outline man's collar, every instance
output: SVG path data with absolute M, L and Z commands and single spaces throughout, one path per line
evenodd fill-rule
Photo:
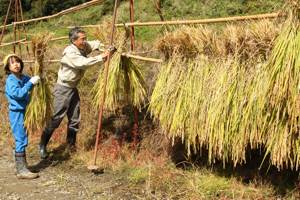
M 79 50 L 73 43 L 71 44 L 70 45 L 70 46 L 78 51 L 85 57 L 87 57 L 84 52 L 83 50 Z

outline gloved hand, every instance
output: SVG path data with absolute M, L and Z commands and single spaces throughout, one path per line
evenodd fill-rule
M 38 84 L 40 80 L 40 79 L 39 75 L 32 77 L 29 81 L 34 85 Z

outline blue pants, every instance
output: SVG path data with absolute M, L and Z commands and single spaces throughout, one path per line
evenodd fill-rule
M 23 125 L 25 110 L 13 111 L 11 110 L 9 113 L 9 119 L 11 126 L 12 131 L 15 139 L 15 145 L 16 143 L 15 151 L 18 152 L 24 152 L 26 147 L 28 143 L 28 136 L 26 133 L 26 129 Z

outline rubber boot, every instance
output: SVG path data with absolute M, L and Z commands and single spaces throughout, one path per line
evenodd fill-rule
M 37 173 L 33 173 L 31 172 L 27 169 L 26 160 L 26 156 L 25 152 L 15 152 L 15 164 L 17 172 L 17 178 L 22 179 L 33 179 L 38 177 L 39 175 Z
M 42 159 L 45 159 L 49 157 L 49 155 L 47 151 L 46 147 L 51 137 L 51 135 L 50 134 L 46 134 L 45 131 L 44 131 L 41 136 L 41 139 L 39 143 L 38 144 L 38 150 L 39 154 Z
M 76 142 L 76 138 L 77 132 L 73 130 L 68 130 L 67 135 L 67 145 L 68 143 L 67 149 L 72 153 L 76 153 L 77 149 L 75 144 Z

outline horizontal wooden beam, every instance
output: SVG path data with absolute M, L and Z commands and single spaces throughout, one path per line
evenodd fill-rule
M 8 46 L 11 45 L 21 43 L 26 40 L 24 39 L 21 40 L 9 43 L 4 43 L 0 45 L 0 47 Z
M 46 61 L 43 61 L 43 63 L 53 63 L 60 62 L 60 60 L 50 60 Z M 35 61 L 33 60 L 27 61 L 29 60 L 23 60 L 23 63 L 35 63 Z M 0 62 L 0 66 L 3 66 L 4 63 L 2 62 Z
M 156 62 L 162 63 L 163 61 L 164 60 L 158 59 L 150 58 L 133 55 L 131 55 L 123 53 L 122 52 L 122 56 L 126 56 L 127 57 L 136 59 L 145 61 Z M 50 60 L 46 61 L 43 61 L 43 63 L 53 63 L 60 62 L 60 60 Z M 23 63 L 35 63 L 35 61 L 33 60 L 27 61 L 29 60 L 23 60 Z M 3 64 L 3 62 L 0 62 L 1 67 Z
M 107 1 L 108 0 L 94 0 L 87 2 L 74 7 L 72 7 L 70 8 L 53 15 L 50 16 L 46 16 L 38 18 L 26 20 L 22 21 L 14 22 L 5 26 L 6 27 L 15 25 L 20 24 L 26 23 L 48 19 L 60 16 L 65 15 L 72 12 L 82 9 L 86 8 L 93 5 Z M 3 26 L 0 26 L 0 28 L 3 28 Z
M 133 58 L 139 60 L 154 62 L 156 62 L 160 63 L 164 62 L 163 60 L 159 59 L 150 58 L 134 55 L 133 55 L 122 53 L 122 56 L 125 56 L 129 58 Z
M 116 27 L 122 27 L 127 26 L 125 27 L 145 26 L 152 26 L 171 25 L 178 25 L 197 24 L 206 24 L 213 23 L 230 22 L 243 21 L 250 20 L 254 20 L 270 18 L 277 18 L 287 16 L 283 13 L 271 13 L 269 14 L 252 15 L 246 16 L 231 17 L 223 18 L 204 19 L 200 20 L 192 20 L 174 21 L 170 21 L 150 22 L 137 22 L 121 24 L 115 24 Z M 80 27 L 89 28 L 96 27 L 102 25 L 84 25 Z M 73 26 L 71 27 L 66 27 L 69 28 L 74 28 Z
M 15 44 L 19 43 L 24 44 L 28 44 L 32 42 L 30 41 L 23 42 L 26 40 L 24 38 L 23 40 L 15 41 L 17 42 L 5 43 L 1 44 L 0 47 L 2 47 Z M 69 38 L 68 36 L 64 36 L 64 37 L 53 38 L 49 41 L 54 41 L 66 39 L 70 39 Z

